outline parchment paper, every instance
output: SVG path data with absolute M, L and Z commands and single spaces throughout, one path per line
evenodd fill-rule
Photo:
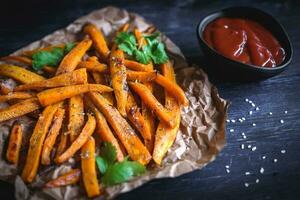
M 165 158 L 161 167 L 153 167 L 143 175 L 129 182 L 112 187 L 107 188 L 104 195 L 96 199 L 105 199 L 112 198 L 119 194 L 132 190 L 150 180 L 165 177 L 175 177 L 195 170 L 200 169 L 215 159 L 216 156 L 224 146 L 225 142 L 225 120 L 227 116 L 227 112 L 228 102 L 219 97 L 217 89 L 209 82 L 206 74 L 197 66 L 189 66 L 186 61 L 180 50 L 175 44 L 162 34 L 162 39 L 165 43 L 168 51 L 174 61 L 174 65 L 177 76 L 177 80 L 184 90 L 190 102 L 190 106 L 182 109 L 181 125 L 175 142 Z M 42 189 L 40 186 L 46 181 L 56 177 L 67 171 L 71 168 L 72 162 L 60 166 L 40 167 L 39 173 L 35 181 L 29 185 L 25 185 L 19 175 L 23 167 L 27 149 L 25 144 L 22 148 L 21 160 L 18 168 L 7 163 L 4 158 L 7 140 L 11 126 L 16 119 L 14 119 L 0 124 L 0 149 L 1 155 L 0 166 L 0 179 L 5 181 L 14 182 L 16 191 L 15 192 L 16 199 L 87 199 L 82 186 L 68 186 L 64 188 L 48 189 Z M 95 11 L 86 16 L 80 18 L 65 28 L 54 32 L 40 40 L 33 43 L 14 53 L 17 54 L 24 50 L 28 50 L 61 43 L 70 42 L 83 37 L 80 33 L 83 25 L 90 22 L 101 28 L 105 35 L 109 37 L 124 23 L 129 22 L 132 27 L 136 26 L 141 30 L 145 30 L 150 24 L 137 14 L 129 13 L 124 10 L 113 7 L 105 7 L 107 8 Z M 27 144 L 35 122 L 32 118 L 22 117 L 16 120 L 21 121 L 25 129 L 24 143 Z M 16 83 L 13 80 L 1 78 L 2 82 L 13 87 Z M 1 107 L 8 106 L 1 103 Z

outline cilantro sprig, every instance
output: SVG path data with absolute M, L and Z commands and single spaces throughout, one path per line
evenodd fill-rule
M 102 175 L 103 175 L 102 180 L 103 184 L 109 186 L 125 182 L 131 179 L 132 177 L 140 175 L 144 173 L 145 173 L 146 169 L 143 165 L 135 161 L 129 161 L 127 157 L 123 161 L 119 162 L 116 161 L 116 149 L 111 143 L 105 142 L 103 146 L 100 151 L 101 152 L 101 156 L 97 156 L 96 158 L 96 162 L 99 170 Z
M 147 45 L 144 45 L 141 50 L 137 48 L 137 42 L 133 33 L 127 32 L 120 32 L 116 37 L 115 42 L 121 50 L 122 50 L 134 59 L 144 64 L 148 64 L 151 60 L 156 64 L 161 64 L 165 63 L 168 59 L 167 53 L 166 53 L 164 44 L 158 40 L 159 33 L 155 33 L 151 35 L 146 35 L 144 36 L 147 43 Z
M 39 51 L 36 53 L 32 55 L 32 60 L 33 58 L 32 65 L 33 69 L 37 71 L 42 69 L 43 67 L 47 65 L 47 66 L 56 67 L 67 53 L 71 51 L 74 48 L 75 44 L 73 43 L 67 43 L 64 48 L 55 47 L 50 51 Z

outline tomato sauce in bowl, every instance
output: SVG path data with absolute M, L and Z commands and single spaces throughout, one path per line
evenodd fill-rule
M 222 17 L 216 19 L 208 24 L 205 28 L 203 34 L 203 38 L 209 46 L 224 56 L 233 60 L 248 64 L 264 67 L 272 68 L 277 66 L 281 64 L 285 59 L 286 53 L 284 49 L 276 38 L 272 34 L 271 32 L 257 22 L 249 19 L 239 18 Z

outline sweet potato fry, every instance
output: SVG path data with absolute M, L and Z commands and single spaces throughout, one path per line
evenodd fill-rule
M 129 27 L 129 23 L 126 23 L 120 27 L 116 32 L 112 40 L 113 41 L 111 47 L 111 52 L 117 50 L 118 46 L 117 48 L 117 44 L 115 44 L 115 41 L 114 43 L 116 36 L 119 34 L 117 33 L 124 32 L 128 31 Z
M 77 66 L 80 61 L 86 52 L 90 47 L 92 43 L 93 42 L 89 39 L 85 39 L 78 44 L 64 57 L 56 71 L 56 75 L 73 71 Z
M 155 32 L 157 30 L 155 26 L 151 25 L 153 26 L 149 26 L 144 32 L 146 34 L 151 34 Z
M 32 57 L 32 55 L 40 51 L 50 51 L 54 49 L 55 48 L 64 48 L 65 46 L 65 44 L 56 44 L 58 45 L 49 46 L 37 49 L 25 51 L 22 52 L 22 55 L 29 57 Z
M 127 68 L 131 70 L 138 71 L 150 72 L 154 70 L 153 69 L 151 66 L 151 64 L 146 64 L 148 65 L 142 64 L 141 63 L 131 60 L 129 60 L 125 59 L 124 63 Z
M 34 97 L 34 94 L 27 92 L 13 92 L 11 93 L 10 93 L 6 95 L 1 95 L 0 98 L 0 103 L 15 99 L 26 99 Z
M 73 156 L 85 143 L 88 139 L 93 133 L 95 129 L 96 125 L 96 121 L 94 117 L 90 115 L 88 115 L 88 119 L 80 134 L 79 135 L 74 141 L 68 149 L 54 160 L 58 164 L 60 164 L 64 162 Z
M 50 163 L 50 154 L 53 147 L 55 143 L 57 136 L 58 136 L 61 129 L 62 124 L 65 112 L 66 111 L 62 108 L 58 108 L 54 115 L 53 120 L 53 122 L 48 134 L 43 145 L 42 153 L 41 158 L 41 163 L 44 165 L 49 165 Z
M 177 99 L 182 105 L 187 106 L 189 105 L 189 102 L 185 95 L 184 91 L 175 83 L 177 82 L 173 82 L 165 77 L 159 74 L 158 73 L 155 79 L 155 82 L 160 85 L 171 95 Z
M 22 126 L 21 124 L 15 123 L 13 126 L 13 127 L 10 134 L 6 156 L 7 160 L 13 164 L 17 165 L 18 163 L 20 150 L 22 142 L 22 137 L 23 133 Z
M 101 31 L 96 26 L 92 24 L 89 24 L 84 27 L 84 32 L 89 35 L 93 42 L 93 46 L 94 46 L 96 50 L 99 54 L 103 61 L 106 61 L 108 58 L 110 51 L 108 48 L 107 44 L 103 35 Z
M 138 45 L 138 49 L 141 49 L 145 44 L 146 46 L 146 41 L 141 32 L 136 28 L 134 30 L 134 34 L 137 40 Z
M 14 118 L 19 117 L 34 111 L 39 109 L 41 107 L 39 103 L 37 98 L 31 98 L 22 101 L 18 103 L 8 107 L 1 110 L 0 111 L 0 122 L 1 122 Z
M 30 66 L 32 65 L 32 60 L 29 58 L 21 56 L 6 56 L 1 58 L 0 59 L 1 61 L 8 62 L 15 62 L 23 64 Z
M 97 176 L 95 158 L 95 140 L 91 137 L 90 136 L 82 147 L 81 152 L 81 167 L 82 171 L 83 181 L 88 197 L 94 197 L 100 195 L 100 188 L 98 183 Z
M 40 116 L 37 122 L 33 132 L 31 136 L 25 165 L 22 174 L 22 178 L 24 182 L 26 182 L 31 183 L 35 177 L 36 176 L 39 165 L 40 158 L 42 150 L 42 147 L 47 133 L 50 126 L 55 113 L 56 112 L 58 108 L 62 106 L 62 102 L 55 104 L 46 107 Z
M 126 71 L 127 79 L 125 80 L 130 81 L 136 81 L 146 83 L 144 82 L 149 82 L 155 79 L 157 75 L 157 72 L 156 71 L 150 72 L 131 71 L 128 70 Z
M 166 90 L 165 91 L 165 104 L 166 108 L 170 110 L 173 114 L 175 125 L 173 128 L 168 127 L 165 123 L 161 122 L 159 124 L 156 133 L 154 149 L 153 154 L 153 160 L 159 165 L 160 165 L 163 158 L 166 153 L 170 147 L 171 147 L 175 140 L 179 128 L 180 122 L 180 106 L 174 97 Z M 170 62 L 167 63 L 162 65 L 162 69 L 163 73 L 166 78 L 174 83 L 176 83 L 174 71 L 172 66 Z
M 141 113 L 140 113 L 138 105 L 137 105 L 133 96 L 129 91 L 128 95 L 126 108 L 127 116 L 128 118 L 135 127 L 140 133 L 144 139 L 145 140 L 150 140 L 151 138 L 151 133 L 148 126 L 147 126 L 145 121 Z
M 94 61 L 89 60 L 85 61 L 82 61 L 78 64 L 77 68 L 86 68 L 87 71 L 93 72 L 97 72 L 101 73 L 103 72 L 107 72 L 108 69 L 106 64 L 103 64 L 97 61 Z
M 125 119 L 121 116 L 119 112 L 113 107 L 109 105 L 103 96 L 96 92 L 91 92 L 87 94 L 91 99 L 95 105 L 103 114 L 112 128 L 113 128 L 119 139 L 124 146 L 131 159 L 139 162 L 144 165 L 148 164 L 151 159 L 151 155 L 135 133 L 135 132 Z
M 0 85 L 0 94 L 5 95 L 9 94 L 11 92 L 13 91 L 2 83 Z
M 75 184 L 80 181 L 81 173 L 80 169 L 73 169 L 68 172 L 58 177 L 57 178 L 46 183 L 45 186 L 47 188 L 52 188 L 65 186 Z
M 0 75 L 8 77 L 25 84 L 34 82 L 39 81 L 45 80 L 45 78 L 37 74 L 27 70 L 21 67 L 16 66 L 12 65 L 1 64 L 0 67 Z
M 67 134 L 68 132 L 63 131 L 60 135 L 60 140 L 58 144 L 55 157 L 57 158 L 66 150 L 68 142 L 68 134 Z
M 94 72 L 92 74 L 93 78 L 97 84 L 108 85 L 109 85 L 109 80 L 107 80 L 105 76 L 107 74 L 102 74 Z M 103 93 L 102 96 L 111 104 L 109 105 L 114 105 L 114 98 L 113 93 Z
M 99 84 L 84 84 L 82 85 L 78 85 L 62 87 L 45 90 L 37 94 L 37 96 L 41 104 L 41 105 L 46 106 L 63 100 L 80 94 L 83 93 L 91 91 L 106 92 L 111 92 L 113 88 Z
M 124 158 L 124 156 L 120 146 L 117 140 L 111 130 L 104 116 L 103 115 L 95 106 L 88 97 L 87 99 L 86 97 L 85 102 L 86 104 L 89 109 L 93 112 L 95 117 L 96 117 L 96 128 L 95 132 L 100 136 L 101 140 L 105 142 L 109 142 L 116 148 L 117 158 L 118 161 L 122 161 Z
M 44 80 L 27 84 L 17 86 L 14 90 L 17 91 L 30 90 L 35 89 L 46 88 L 50 88 L 57 87 L 74 85 L 87 83 L 87 76 L 86 69 L 79 69 L 72 72 L 62 74 L 49 79 Z
M 83 99 L 81 95 L 76 95 L 78 96 L 71 97 L 69 100 L 69 111 L 68 126 L 68 130 L 70 137 L 70 141 L 73 142 L 80 133 L 84 124 L 84 108 Z
M 130 82 L 129 85 L 141 98 L 144 103 L 157 114 L 158 118 L 163 121 L 168 125 L 171 127 L 173 127 L 175 126 L 174 122 L 173 117 L 170 111 L 168 110 L 162 105 L 157 100 L 153 95 L 149 89 L 144 85 L 140 83 L 138 83 Z
M 127 92 L 127 88 L 128 88 L 126 80 L 126 68 L 124 65 L 124 55 L 123 51 L 119 50 L 118 50 L 111 52 L 110 63 L 110 69 L 112 85 L 116 99 L 117 104 L 117 108 L 121 114 L 122 116 L 126 116 L 126 112 Z

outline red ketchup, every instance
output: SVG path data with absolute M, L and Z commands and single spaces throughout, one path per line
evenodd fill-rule
M 204 31 L 204 38 L 208 45 L 217 51 L 221 54 L 229 58 L 243 63 L 250 64 L 263 67 L 275 67 L 281 64 L 285 57 L 285 51 L 282 47 L 278 41 L 268 30 L 258 23 L 254 21 L 246 19 L 234 18 L 218 18 L 212 22 L 207 25 Z

